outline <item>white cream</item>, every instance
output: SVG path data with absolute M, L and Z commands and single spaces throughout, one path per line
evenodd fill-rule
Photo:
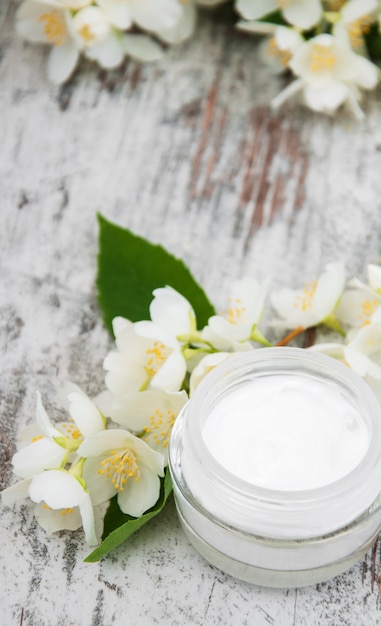
M 368 428 L 362 417 L 336 386 L 330 386 L 317 380 L 301 375 L 278 374 L 268 377 L 261 377 L 238 386 L 215 404 L 209 414 L 203 430 L 203 438 L 210 452 L 223 467 L 234 475 L 254 485 L 275 490 L 295 491 L 313 489 L 330 484 L 349 474 L 360 462 L 369 447 L 370 435 Z

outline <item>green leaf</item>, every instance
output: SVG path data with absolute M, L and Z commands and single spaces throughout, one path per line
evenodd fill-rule
M 123 316 L 134 322 L 149 319 L 149 306 L 153 298 L 152 293 L 154 289 L 168 285 L 180 292 L 193 305 L 199 327 L 206 325 L 208 319 L 215 312 L 207 297 L 182 261 L 169 254 L 162 246 L 153 244 L 129 231 L 111 223 L 99 214 L 98 219 L 100 228 L 97 283 L 99 304 L 102 310 L 105 324 L 112 332 L 112 319 L 116 316 Z
M 161 487 L 160 496 L 156 504 L 148 511 L 138 518 L 133 518 L 122 513 L 118 506 L 116 495 L 111 501 L 104 520 L 104 530 L 101 544 L 85 558 L 85 562 L 96 562 L 123 543 L 134 533 L 154 517 L 161 512 L 172 490 L 172 483 L 168 467 L 165 476 L 161 481 Z
M 368 52 L 371 58 L 376 59 L 381 59 L 381 36 L 379 30 L 378 24 L 372 24 L 369 33 L 365 37 L 366 44 Z

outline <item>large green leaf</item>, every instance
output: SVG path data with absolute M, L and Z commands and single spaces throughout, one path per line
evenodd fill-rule
M 160 496 L 156 504 L 148 511 L 138 518 L 133 518 L 122 513 L 118 506 L 116 496 L 111 501 L 104 520 L 104 529 L 101 544 L 86 557 L 85 562 L 94 562 L 98 561 L 107 554 L 119 546 L 150 520 L 161 512 L 172 490 L 172 484 L 170 474 L 167 467 L 165 478 L 161 480 L 161 487 Z
M 210 316 L 214 314 L 214 310 L 205 294 L 182 261 L 169 254 L 162 246 L 153 244 L 129 231 L 109 222 L 99 214 L 98 219 L 100 228 L 97 283 L 99 304 L 102 310 L 105 324 L 112 332 L 112 319 L 116 316 L 123 316 L 133 321 L 149 319 L 149 307 L 154 289 L 168 285 L 180 292 L 192 305 L 195 311 L 199 328 L 204 326 Z

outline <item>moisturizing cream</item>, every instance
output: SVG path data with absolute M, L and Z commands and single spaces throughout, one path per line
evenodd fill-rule
M 179 516 L 187 536 L 203 556 L 226 572 L 244 580 L 270 586 L 299 586 L 321 581 L 343 571 L 359 559 L 372 544 L 381 526 L 381 408 L 369 387 L 348 368 L 329 357 L 296 348 L 266 348 L 236 355 L 219 366 L 204 379 L 176 421 L 170 443 L 170 466 Z

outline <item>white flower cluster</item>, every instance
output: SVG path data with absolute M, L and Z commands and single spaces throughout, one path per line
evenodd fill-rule
M 196 0 L 108 0 L 24 0 L 17 13 L 16 26 L 18 32 L 26 41 L 51 44 L 51 50 L 48 62 L 48 78 L 52 83 L 61 84 L 70 78 L 77 64 L 81 54 L 99 63 L 101 67 L 109 69 L 118 67 L 126 55 L 140 61 L 148 62 L 160 59 L 162 55 L 162 48 L 157 41 L 169 44 L 178 44 L 193 35 L 196 19 Z M 216 4 L 221 0 L 210 0 L 209 4 Z
M 14 473 L 22 480 L 2 492 L 3 503 L 8 505 L 28 496 L 34 502 L 36 519 L 49 532 L 83 526 L 88 543 L 93 546 L 99 542 L 104 505 L 115 495 L 122 512 L 137 518 L 155 505 L 160 495 L 160 482 L 168 462 L 168 444 L 172 428 L 177 416 L 202 379 L 216 366 L 236 352 L 271 345 L 259 328 L 265 308 L 268 286 L 247 277 L 233 283 L 226 311 L 209 318 L 207 325 L 199 330 L 194 310 L 186 298 L 170 287 L 155 289 L 150 307 L 150 320 L 133 322 L 121 317 L 114 318 L 115 349 L 108 353 L 104 361 L 106 389 L 93 401 L 74 384 L 67 383 L 65 391 L 69 420 L 53 426 L 37 394 L 36 426 L 28 427 L 13 458 Z M 337 332 L 341 342 L 316 344 L 312 348 L 338 359 L 353 369 L 369 383 L 381 400 L 381 266 L 368 265 L 368 285 L 354 278 L 346 288 L 343 262 L 328 264 L 320 278 L 297 290 L 282 289 L 269 295 L 270 304 L 275 317 L 268 322 L 268 329 L 290 332 L 276 344 L 284 345 L 308 328 L 323 324 Z
M 379 80 L 379 68 L 369 60 L 365 38 L 374 24 L 380 30 L 381 16 L 381 2 L 377 0 L 236 0 L 237 10 L 245 20 L 238 24 L 239 28 L 254 33 L 267 34 L 261 49 L 262 57 L 275 72 L 290 70 L 295 77 L 294 81 L 273 100 L 272 105 L 276 108 L 297 92 L 301 92 L 307 106 L 316 111 L 333 114 L 341 105 L 345 104 L 358 119 L 363 118 L 363 112 L 359 105 L 363 89 L 368 90 L 374 89 Z M 271 23 L 275 11 L 280 12 L 283 24 Z

